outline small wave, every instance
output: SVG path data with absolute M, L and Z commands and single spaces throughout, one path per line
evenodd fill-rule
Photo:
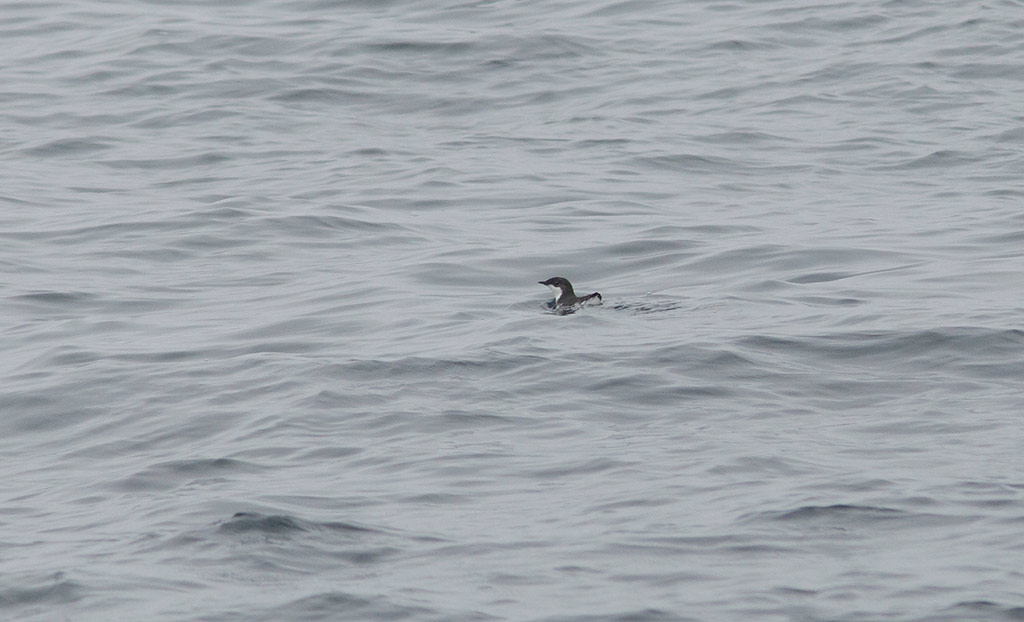
M 786 351 L 814 356 L 821 360 L 849 362 L 859 360 L 883 359 L 890 361 L 899 359 L 925 367 L 960 365 L 970 369 L 984 365 L 988 368 L 994 366 L 1020 372 L 1019 354 L 1024 345 L 1024 331 L 1017 329 L 999 329 L 950 327 L 909 331 L 844 333 L 805 337 L 781 337 L 764 335 L 745 337 L 738 341 L 747 349 L 777 353 Z
M 239 512 L 218 526 L 218 531 L 225 533 L 259 532 L 269 534 L 283 534 L 295 532 L 307 532 L 324 531 L 354 533 L 380 533 L 373 529 L 345 522 L 320 522 L 308 521 L 286 515 L 270 515 L 246 512 Z
M 151 491 L 177 488 L 199 479 L 206 479 L 241 473 L 257 473 L 263 471 L 262 467 L 250 462 L 226 458 L 214 458 L 171 461 L 153 465 L 118 482 L 117 487 L 122 490 L 135 491 Z
M 109 149 L 111 145 L 106 142 L 96 139 L 60 139 L 26 149 L 24 153 L 31 156 L 40 157 L 82 156 Z
M 887 520 L 904 517 L 906 513 L 898 510 L 881 507 L 837 504 L 828 506 L 804 506 L 794 510 L 778 512 L 767 516 L 780 521 L 811 521 L 840 519 L 858 522 L 881 520 Z
M 34 606 L 73 603 L 81 598 L 82 585 L 77 582 L 67 579 L 64 572 L 58 572 L 48 577 L 34 582 L 34 585 L 17 586 L 0 589 L 0 607 L 5 608 L 21 606 Z M 17 583 L 12 576 L 9 583 Z
M 369 598 L 339 591 L 331 591 L 302 597 L 266 611 L 266 615 L 254 614 L 251 619 L 263 619 L 286 620 L 294 619 L 311 620 L 375 620 L 438 619 L 436 611 L 424 607 L 400 605 L 382 596 Z
M 652 302 L 620 303 L 611 306 L 611 309 L 618 311 L 625 311 L 637 315 L 641 315 L 667 312 L 680 309 L 684 307 L 683 303 L 674 301 L 654 301 Z

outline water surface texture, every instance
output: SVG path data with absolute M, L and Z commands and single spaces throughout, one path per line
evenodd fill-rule
M 71 2 L 6 2 L 0 15 L 0 620 L 190 622 L 353 620 L 470 621 L 941 621 L 1024 620 L 1024 3 L 1007 0 L 968 3 L 896 2 L 505 0 L 475 2 L 258 0 L 226 3 L 78 0 Z M 605 305 L 562 316 L 547 312 L 548 291 L 537 281 L 567 276 L 581 293 L 602 292 Z

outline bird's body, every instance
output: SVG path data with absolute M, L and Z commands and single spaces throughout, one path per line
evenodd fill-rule
M 538 282 L 549 287 L 554 295 L 554 299 L 548 306 L 555 309 L 568 309 L 590 303 L 595 300 L 599 303 L 603 301 L 601 294 L 596 292 L 583 296 L 576 295 L 570 282 L 566 279 L 562 277 L 552 277 L 545 281 Z

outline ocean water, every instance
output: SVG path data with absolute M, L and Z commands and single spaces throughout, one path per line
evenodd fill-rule
M 433 621 L 941 621 L 1024 620 L 1024 3 L 1006 0 L 973 3 L 605 0 L 437 2 L 257 0 L 242 2 L 76 0 L 2 3 L 0 22 L 0 620 L 95 621 L 390 620 Z M 556 316 L 538 280 L 567 276 L 581 293 L 602 292 L 604 305 Z

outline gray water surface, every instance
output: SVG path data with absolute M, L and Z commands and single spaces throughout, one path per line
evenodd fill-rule
M 796 620 L 1019 620 L 1024 618 L 1024 271 L 1024 5 L 1016 1 L 962 3 L 498 1 L 490 2 L 81 2 L 6 3 L 0 16 L 0 619 L 203 621 L 277 620 L 555 621 Z M 561 316 L 547 312 L 543 280 L 554 275 L 604 296 L 604 305 Z

